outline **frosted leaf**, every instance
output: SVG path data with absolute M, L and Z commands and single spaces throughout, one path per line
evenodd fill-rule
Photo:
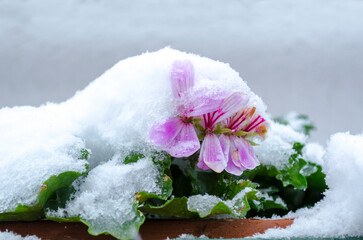
M 211 195 L 206 194 L 204 195 L 194 195 L 189 197 L 187 203 L 188 210 L 193 212 L 197 212 L 200 217 L 204 217 L 214 213 L 213 212 L 214 208 L 222 203 L 230 210 L 229 213 L 235 216 L 240 216 L 244 214 L 247 207 L 245 204 L 245 195 L 254 189 L 247 187 L 237 194 L 233 199 L 229 200 L 222 200 L 221 198 Z
M 26 205 L 34 205 L 38 194 L 44 182 L 53 175 L 57 175 L 63 172 L 68 171 L 85 172 L 87 161 L 79 159 L 81 150 L 85 147 L 82 140 L 71 135 L 62 135 L 55 137 L 50 135 L 49 138 L 45 136 L 35 135 L 32 139 L 31 135 L 24 134 L 22 138 L 27 139 L 27 143 L 23 145 L 22 139 L 8 138 L 10 143 L 5 144 L 7 148 L 0 147 L 0 212 L 13 211 L 19 204 Z M 0 136 L 0 142 L 4 137 Z
M 189 210 L 197 211 L 200 215 L 201 216 L 205 216 L 209 215 L 211 211 L 219 202 L 223 202 L 223 200 L 218 197 L 211 195 L 205 194 L 207 195 L 198 195 L 190 196 L 187 203 L 188 209 Z

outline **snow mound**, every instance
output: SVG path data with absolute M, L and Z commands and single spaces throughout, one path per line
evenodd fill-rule
M 12 232 L 4 231 L 6 232 L 0 232 L 0 240 L 41 240 L 41 239 L 35 236 L 31 236 L 21 237 L 21 236 L 16 234 Z
M 54 114 L 50 111 L 55 105 L 48 105 L 48 107 L 32 108 L 34 107 L 17 107 L 12 109 L 6 108 L 0 110 L 0 212 L 15 210 L 18 204 L 29 205 L 35 203 L 38 192 L 40 192 L 42 185 L 50 176 L 59 174 L 66 171 L 71 171 L 84 172 L 86 169 L 86 160 L 79 160 L 82 149 L 86 147 L 83 140 L 69 132 L 63 131 L 63 124 L 59 121 L 58 114 Z
M 309 162 L 317 164 L 322 166 L 324 164 L 323 157 L 325 153 L 323 146 L 318 143 L 314 143 L 307 143 L 303 149 L 303 159 L 304 159 Z
M 299 142 L 303 144 L 306 142 L 307 136 L 294 130 L 290 125 L 284 125 L 271 121 L 269 129 L 266 138 L 263 142 L 259 142 L 259 145 L 254 147 L 255 154 L 262 165 L 271 165 L 276 166 L 279 170 L 283 169 L 285 165 L 289 164 L 289 157 L 296 152 L 292 148 L 295 142 Z
M 257 238 L 278 238 L 301 237 L 326 238 L 335 237 L 358 237 L 363 236 L 363 210 L 362 206 L 363 198 L 363 183 L 362 179 L 363 171 L 363 135 L 354 136 L 347 133 L 337 133 L 331 137 L 324 158 L 324 170 L 327 176 L 326 181 L 329 188 L 325 193 L 325 198 L 310 209 L 302 209 L 293 214 L 287 216 L 297 217 L 292 225 L 285 229 L 271 229 L 265 232 L 265 234 L 254 236 Z
M 58 211 L 48 212 L 47 215 L 53 217 L 60 217 L 64 218 L 76 216 L 86 220 L 92 227 L 92 234 L 98 235 L 108 231 L 110 229 L 120 229 L 123 224 L 134 221 L 138 218 L 133 209 L 133 204 L 135 201 L 135 194 L 142 191 L 146 191 L 150 193 L 160 194 L 161 190 L 156 183 L 160 173 L 150 158 L 141 159 L 136 163 L 124 165 L 117 164 L 117 158 L 97 167 L 91 171 L 79 188 L 75 195 L 73 200 L 69 201 L 64 209 L 58 209 Z M 134 229 L 135 235 L 138 229 Z

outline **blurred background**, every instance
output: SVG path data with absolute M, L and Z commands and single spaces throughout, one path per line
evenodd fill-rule
M 191 52 L 217 60 L 229 63 L 258 95 L 265 101 L 272 116 L 279 116 L 292 110 L 309 115 L 318 128 L 312 135 L 312 140 L 325 144 L 331 134 L 340 131 L 349 131 L 354 134 L 363 132 L 363 1 L 353 0 L 280 0 L 276 1 L 250 0 L 159 0 L 143 1 L 51 0 L 44 1 L 34 0 L 0 0 L 0 107 L 22 105 L 38 106 L 46 102 L 61 102 L 72 96 L 121 59 L 168 46 L 184 51 Z

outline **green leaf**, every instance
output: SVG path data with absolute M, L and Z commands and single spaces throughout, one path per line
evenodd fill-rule
M 50 199 L 53 195 L 58 193 L 63 190 L 70 186 L 78 177 L 82 176 L 82 174 L 78 172 L 75 172 L 69 171 L 56 176 L 56 175 L 51 176 L 48 180 L 44 182 L 43 187 L 43 188 L 39 194 L 37 199 L 39 207 L 44 207 L 46 204 L 48 199 Z
M 14 211 L 6 212 L 0 214 L 0 221 L 33 221 L 38 220 L 44 218 L 44 213 L 42 208 L 36 205 L 37 206 L 28 206 L 18 205 Z
M 197 213 L 189 211 L 187 205 L 188 198 L 187 197 L 184 197 L 180 198 L 174 198 L 167 201 L 163 204 L 159 206 L 155 206 L 151 204 L 146 204 L 138 208 L 144 213 L 155 214 L 162 216 L 167 216 L 181 218 L 196 218 L 200 216 Z
M 37 199 L 37 203 L 33 206 L 27 206 L 19 205 L 14 211 L 2 213 L 0 215 L 0 221 L 31 221 L 40 219 L 44 218 L 44 213 L 43 209 L 46 205 L 48 200 L 51 202 L 55 200 L 50 200 L 56 193 L 62 189 L 67 187 L 72 184 L 75 179 L 82 175 L 81 173 L 69 171 L 70 172 L 65 172 L 58 175 L 53 175 L 46 181 L 44 183 L 41 190 L 38 195 Z
M 253 181 L 255 177 L 262 176 L 269 177 L 273 177 L 279 180 L 283 185 L 284 188 L 290 185 L 297 189 L 307 189 L 307 181 L 305 177 L 301 172 L 301 171 L 307 163 L 306 161 L 301 158 L 302 154 L 302 150 L 304 145 L 300 143 L 295 143 L 293 146 L 295 153 L 290 156 L 289 160 L 289 164 L 285 166 L 285 168 L 281 170 L 277 169 L 275 166 L 267 165 L 261 165 L 252 170 L 248 170 L 243 173 L 242 177 L 246 179 Z
M 139 154 L 136 153 L 132 154 L 131 154 L 126 157 L 124 161 L 124 164 L 128 164 L 136 162 L 140 159 L 144 158 L 145 156 L 143 154 Z
M 289 168 L 287 169 L 281 170 L 279 174 L 275 177 L 281 181 L 284 187 L 291 185 L 295 188 L 298 189 L 303 190 L 307 188 L 307 181 L 305 177 L 300 173 L 301 168 L 307 164 L 303 159 L 298 159 L 297 161 L 293 162 Z
M 67 171 L 69 172 L 64 172 L 58 175 L 54 175 L 47 179 L 43 184 L 37 197 L 37 201 L 34 206 L 18 205 L 14 211 L 5 212 L 0 214 L 0 221 L 32 221 L 44 218 L 45 214 L 43 209 L 46 205 L 48 201 L 54 201 L 50 199 L 52 199 L 61 189 L 69 187 L 73 182 L 76 179 L 84 173 L 82 173 L 71 171 Z M 85 149 L 81 149 L 78 159 L 83 160 L 88 160 L 89 152 Z M 87 172 L 88 168 L 88 164 L 86 164 L 85 167 Z
M 313 166 L 314 170 L 316 169 L 316 171 L 314 172 L 310 171 L 309 173 L 311 174 L 307 175 L 306 174 L 306 178 L 308 183 L 308 189 L 320 192 L 324 192 L 328 187 L 325 180 L 326 175 L 322 172 L 322 167 L 319 165 L 312 163 L 309 162 L 308 165 Z
M 229 214 L 240 217 L 244 217 L 250 209 L 249 201 L 249 197 L 254 197 L 256 192 L 252 190 L 252 191 L 238 195 L 234 199 L 225 201 L 214 196 L 206 195 L 195 195 L 190 197 L 174 198 L 167 201 L 160 205 L 145 204 L 139 208 L 142 212 L 152 214 L 156 214 L 164 216 L 174 217 L 181 218 L 206 218 L 204 217 L 220 214 Z M 197 202 L 197 205 L 190 204 L 187 202 L 192 200 L 193 202 Z M 210 198 L 211 200 L 207 199 Z

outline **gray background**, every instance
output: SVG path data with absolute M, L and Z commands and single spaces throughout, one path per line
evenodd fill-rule
M 330 134 L 340 131 L 362 132 L 363 105 L 363 2 L 351 0 L 315 0 L 241 1 L 203 0 L 111 1 L 69 0 L 29 1 L 0 0 L 0 106 L 30 105 L 37 106 L 48 101 L 59 102 L 67 99 L 121 59 L 148 51 L 153 51 L 168 46 L 181 50 L 195 53 L 228 63 L 247 81 L 252 90 L 262 97 L 272 115 L 277 116 L 292 110 L 309 115 L 319 129 L 312 136 L 312 140 L 325 143 Z

